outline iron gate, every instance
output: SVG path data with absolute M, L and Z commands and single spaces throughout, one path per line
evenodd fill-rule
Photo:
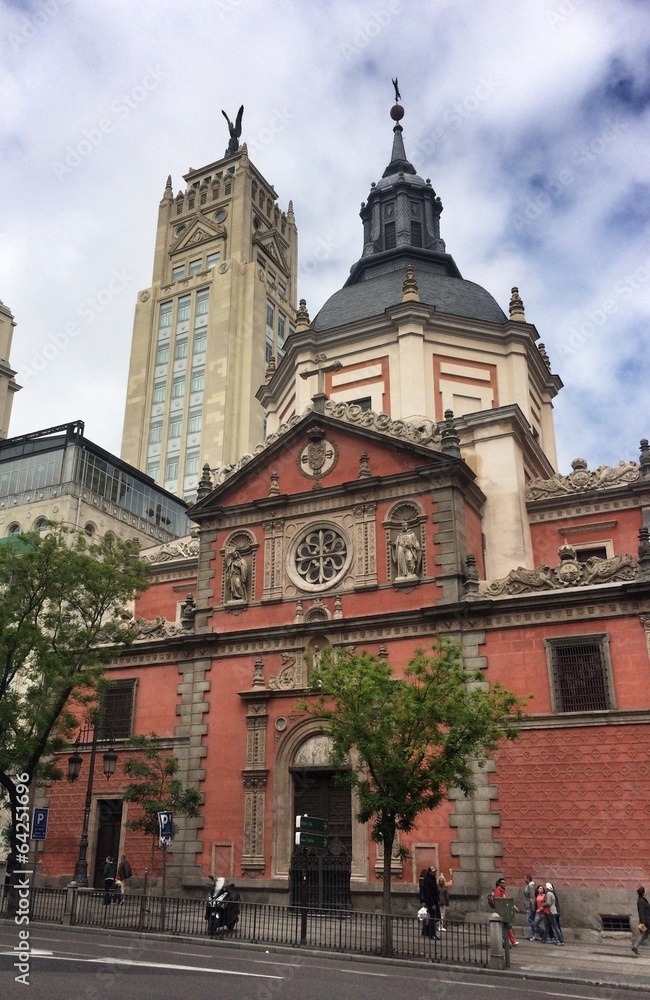
M 335 856 L 293 853 L 290 870 L 290 901 L 292 906 L 305 905 L 312 910 L 352 910 L 350 889 L 351 859 L 348 855 Z

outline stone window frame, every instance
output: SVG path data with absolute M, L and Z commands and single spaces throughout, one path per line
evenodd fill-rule
M 578 712 L 615 711 L 617 707 L 610 649 L 610 637 L 608 632 L 598 632 L 560 636 L 544 639 L 547 662 L 552 714 L 570 715 Z M 559 664 L 557 663 L 556 650 L 562 647 L 576 646 L 591 643 L 599 647 L 600 663 L 605 694 L 607 703 L 604 707 L 596 709 L 591 706 L 584 706 L 567 710 L 562 707 L 559 673 Z
M 350 570 L 353 560 L 353 541 L 348 530 L 337 521 L 323 518 L 312 521 L 303 527 L 292 538 L 287 550 L 285 565 L 287 574 L 293 585 L 300 591 L 307 593 L 324 593 L 341 584 Z M 302 578 L 295 567 L 295 558 L 298 547 L 310 534 L 321 529 L 334 531 L 342 538 L 346 546 L 346 553 L 343 566 L 333 579 L 322 583 L 309 583 Z

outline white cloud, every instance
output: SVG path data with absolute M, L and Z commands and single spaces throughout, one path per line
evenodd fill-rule
M 354 3 L 244 0 L 204 0 L 181 6 L 166 0 L 136 6 L 127 0 L 27 0 L 4 5 L 0 14 L 0 82 L 4 96 L 0 140 L 5 167 L 0 241 L 1 297 L 18 320 L 11 360 L 22 378 L 44 361 L 15 399 L 12 435 L 82 417 L 90 437 L 111 451 L 119 452 L 133 313 L 137 291 L 150 281 L 157 207 L 169 172 L 177 190 L 186 171 L 222 156 L 228 137 L 220 108 L 232 115 L 245 103 L 243 138 L 256 146 L 254 162 L 278 192 L 283 208 L 293 198 L 299 230 L 302 267 L 299 291 L 313 315 L 343 281 L 361 252 L 360 204 L 389 161 L 391 142 L 392 77 L 398 75 L 406 114 L 403 124 L 407 153 L 443 199 L 442 233 L 464 276 L 485 285 L 506 309 L 511 285 L 518 284 L 527 310 L 565 383 L 555 411 L 561 467 L 580 453 L 592 464 L 635 457 L 639 438 L 650 435 L 646 398 L 650 283 L 638 269 L 649 266 L 643 218 L 650 141 L 647 127 L 649 10 L 633 0 L 540 0 L 534 3 L 373 0 Z M 616 306 L 601 323 L 591 318 L 609 297 Z

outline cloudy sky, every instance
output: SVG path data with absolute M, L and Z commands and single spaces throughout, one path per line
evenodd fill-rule
M 642 0 L 315 0 L 145 0 L 4 0 L 0 8 L 2 203 L 0 218 L 0 297 L 17 318 L 11 362 L 24 389 L 16 396 L 10 433 L 14 435 L 81 418 L 91 440 L 119 453 L 133 313 L 137 292 L 150 284 L 158 204 L 169 172 L 178 191 L 184 173 L 221 157 L 229 140 L 221 108 L 232 116 L 245 104 L 244 133 L 252 160 L 277 190 L 283 209 L 293 200 L 299 232 L 301 268 L 299 290 L 313 317 L 361 254 L 360 204 L 388 162 L 391 145 L 392 76 L 400 79 L 406 152 L 420 174 L 430 178 L 443 203 L 442 234 L 464 276 L 485 286 L 507 311 L 510 288 L 516 284 L 564 385 L 555 409 L 561 470 L 580 454 L 593 466 L 638 457 L 638 439 L 650 435 L 650 246 L 647 233 L 650 210 L 650 5 Z

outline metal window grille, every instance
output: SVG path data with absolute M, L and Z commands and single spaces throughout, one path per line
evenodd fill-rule
M 604 914 L 600 914 L 601 918 L 603 931 L 618 932 L 630 932 L 630 919 L 628 915 Z
M 100 727 L 102 731 L 116 739 L 124 739 L 131 736 L 136 682 L 134 678 L 110 682 L 102 694 L 100 702 Z
M 599 638 L 580 639 L 555 642 L 552 647 L 553 680 L 557 712 L 602 711 L 612 707 L 607 665 L 603 641 Z

